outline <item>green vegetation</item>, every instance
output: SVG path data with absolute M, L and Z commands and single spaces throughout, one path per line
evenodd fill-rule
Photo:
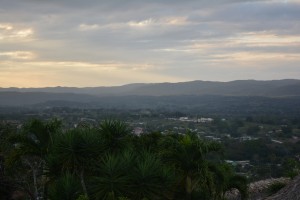
M 30 120 L 20 129 L 1 128 L 1 142 L 5 146 L 1 146 L 0 153 L 1 158 L 0 191 L 0 199 L 8 199 L 13 195 L 19 197 L 15 199 L 29 199 L 33 200 L 44 199 L 54 200 L 63 199 L 85 200 L 89 199 L 102 200 L 149 200 L 172 199 L 176 200 L 209 199 L 221 200 L 225 198 L 225 192 L 233 188 L 239 189 L 243 199 L 247 198 L 247 179 L 235 173 L 231 167 L 223 161 L 223 149 L 220 143 L 204 141 L 197 134 L 188 131 L 184 134 L 169 133 L 163 134 L 155 132 L 138 136 L 133 134 L 125 123 L 119 121 L 107 120 L 93 127 L 87 124 L 73 128 L 65 128 L 61 122 L 57 120 L 46 121 L 36 120 Z
M 286 186 L 286 183 L 279 182 L 275 182 L 277 183 L 274 183 L 268 187 L 268 195 L 271 196 L 271 195 L 276 193 L 281 189 Z

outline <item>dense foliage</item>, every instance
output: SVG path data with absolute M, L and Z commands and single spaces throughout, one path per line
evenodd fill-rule
M 101 122 L 98 126 L 81 125 L 76 128 L 70 129 L 63 128 L 62 123 L 57 120 L 47 121 L 31 120 L 17 130 L 7 128 L 2 130 L 0 154 L 1 158 L 0 191 L 0 199 L 28 199 L 35 200 L 42 199 L 57 200 L 61 199 L 70 200 L 96 199 L 119 200 L 149 200 L 172 199 L 176 200 L 207 199 L 223 200 L 225 192 L 233 188 L 239 189 L 242 198 L 247 198 L 247 179 L 235 174 L 231 168 L 222 159 L 223 148 L 219 143 L 204 141 L 190 131 L 184 134 L 165 134 L 157 133 L 143 134 L 139 136 L 134 135 L 125 123 L 118 121 L 108 120 Z

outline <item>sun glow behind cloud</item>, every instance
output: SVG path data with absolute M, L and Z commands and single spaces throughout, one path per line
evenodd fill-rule
M 10 24 L 0 24 L 0 41 L 3 40 L 23 40 L 28 39 L 33 35 L 34 31 L 30 28 L 21 28 L 15 27 Z
M 0 30 L 3 29 L 1 30 L 6 30 L 6 31 L 14 29 L 13 28 L 11 25 L 7 24 L 0 24 Z
M 107 24 L 92 24 L 82 23 L 78 25 L 78 30 L 81 31 L 94 31 L 102 29 L 118 29 L 131 28 L 135 29 L 152 28 L 157 28 L 165 26 L 183 26 L 191 24 L 192 23 L 187 20 L 187 17 L 183 17 L 179 16 L 175 17 L 171 17 L 167 17 L 155 19 L 156 18 L 150 18 L 143 20 L 138 21 L 136 20 L 131 20 L 127 22 L 105 23 Z
M 0 58 L 12 59 L 23 60 L 29 60 L 34 59 L 36 55 L 34 53 L 25 51 L 14 51 L 10 52 L 0 52 Z
M 190 23 L 187 19 L 187 17 L 165 17 L 167 18 L 156 19 L 150 18 L 145 20 L 139 21 L 131 21 L 127 23 L 130 27 L 141 27 L 159 26 L 181 26 L 190 24 Z

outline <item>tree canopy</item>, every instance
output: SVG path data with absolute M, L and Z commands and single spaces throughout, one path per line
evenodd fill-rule
M 0 152 L 5 163 L 0 166 L 5 168 L 0 180 L 1 187 L 4 183 L 9 190 L 0 190 L 2 196 L 11 197 L 18 193 L 21 199 L 29 199 L 33 200 L 44 199 L 54 200 L 59 199 L 91 199 L 100 200 L 104 199 L 111 200 L 149 200 L 172 199 L 176 200 L 208 199 L 223 200 L 225 192 L 233 188 L 239 189 L 242 198 L 247 198 L 247 178 L 236 175 L 233 171 L 222 159 L 223 148 L 219 143 L 207 141 L 188 131 L 184 134 L 165 134 L 157 133 L 143 134 L 139 136 L 134 135 L 124 122 L 113 120 L 107 120 L 94 127 L 82 126 L 70 129 L 62 129 L 62 122 L 55 120 L 49 121 L 33 120 L 28 122 L 20 129 L 7 133 L 3 140 L 8 148 Z

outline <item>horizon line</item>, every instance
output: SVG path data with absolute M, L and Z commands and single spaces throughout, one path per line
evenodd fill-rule
M 18 87 L 14 86 L 8 87 L 1 87 L 0 85 L 0 89 L 11 89 L 15 88 L 20 89 L 30 89 L 49 88 L 95 88 L 102 87 L 106 88 L 113 87 L 119 87 L 132 85 L 145 84 L 145 85 L 150 84 L 148 85 L 155 84 L 173 84 L 180 83 L 199 82 L 211 82 L 226 83 L 240 81 L 259 81 L 263 82 L 270 81 L 280 81 L 291 80 L 300 81 L 300 77 L 299 79 L 291 78 L 286 78 L 282 79 L 240 79 L 227 81 L 201 80 L 191 80 L 187 81 L 169 82 L 160 82 L 142 83 L 137 83 L 139 82 L 134 83 L 130 83 L 118 85 L 102 86 L 84 86 L 80 87 L 74 86 L 63 86 L 59 85 L 55 86 L 50 86 L 32 87 Z

